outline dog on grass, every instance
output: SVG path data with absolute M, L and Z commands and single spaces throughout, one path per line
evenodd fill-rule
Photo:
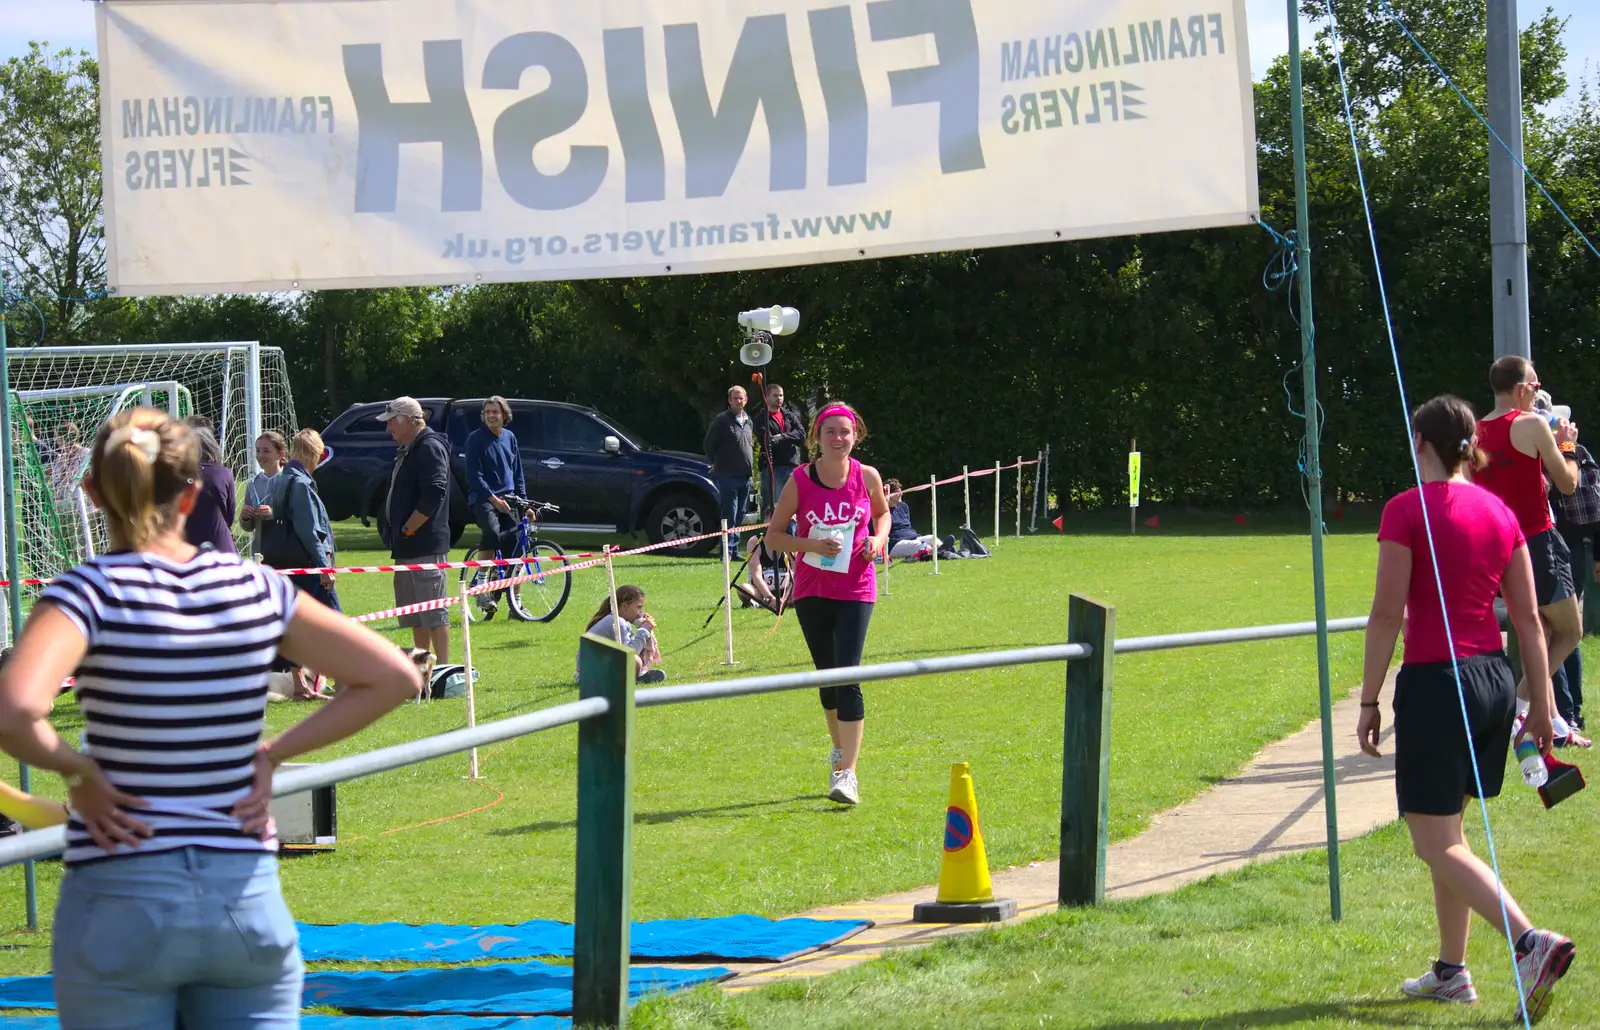
M 268 689 L 268 702 L 324 700 L 331 698 L 338 687 L 304 667 L 296 667 L 291 670 L 269 674 Z M 416 700 L 423 701 L 429 699 L 432 674 L 437 658 L 428 650 L 412 647 L 400 647 L 402 651 L 418 670 L 420 677 L 420 686 Z

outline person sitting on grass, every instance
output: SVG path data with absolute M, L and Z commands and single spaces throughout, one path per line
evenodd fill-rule
M 749 541 L 748 583 L 735 583 L 733 589 L 742 598 L 742 606 L 747 608 L 762 607 L 776 614 L 780 612 L 780 605 L 787 602 L 787 576 L 780 566 L 786 561 L 785 556 L 774 553 L 765 547 L 762 538 L 758 536 Z M 786 596 L 780 600 L 780 592 Z
M 586 627 L 586 633 L 617 640 L 636 652 L 637 683 L 657 683 L 666 679 L 665 671 L 655 667 L 662 659 L 655 631 L 657 622 L 644 610 L 645 592 L 636 585 L 623 585 L 616 589 L 617 608 L 620 620 L 612 614 L 610 597 L 605 598 Z
M 912 525 L 910 507 L 903 499 L 903 488 L 898 480 L 890 478 L 884 484 L 890 509 L 890 558 L 897 560 L 913 559 L 926 552 L 931 552 L 939 544 L 933 535 L 918 535 Z
M 1419 407 L 1411 419 L 1412 441 L 1422 485 L 1391 498 L 1382 515 L 1374 598 L 1366 633 L 1358 739 L 1363 752 L 1378 758 L 1382 722 L 1378 699 L 1402 626 L 1406 643 L 1394 690 L 1395 784 L 1399 810 L 1409 829 L 1416 855 L 1429 866 L 1440 939 L 1438 959 L 1422 976 L 1402 983 L 1406 996 L 1470 1004 L 1478 999 L 1465 963 L 1473 911 L 1515 943 L 1516 969 L 1530 1022 L 1542 1017 L 1556 982 L 1566 973 L 1576 949 L 1568 938 L 1534 926 L 1489 866 L 1473 854 L 1462 832 L 1466 801 L 1500 794 L 1516 719 L 1516 683 L 1503 647 L 1493 600 L 1502 594 L 1521 648 L 1531 707 L 1523 730 L 1544 754 L 1551 748 L 1553 697 L 1528 545 L 1516 514 L 1499 498 L 1467 478 L 1486 460 L 1478 447 L 1478 423 L 1470 406 L 1459 397 L 1440 396 Z

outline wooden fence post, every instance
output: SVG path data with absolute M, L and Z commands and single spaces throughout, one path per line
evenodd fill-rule
M 1109 805 L 1108 795 L 1111 733 L 1115 608 L 1075 593 L 1069 599 L 1068 642 L 1088 644 L 1094 648 L 1092 656 L 1067 661 L 1063 749 L 1062 797 L 1058 901 L 1061 906 L 1098 905 L 1104 898 Z
M 576 860 L 575 936 L 573 968 L 573 1022 L 578 1026 L 621 1027 L 626 1025 L 629 990 L 630 920 L 635 654 L 621 644 L 588 634 L 581 637 L 578 659 L 580 698 L 604 697 L 612 704 L 608 714 L 578 724 L 578 794 Z

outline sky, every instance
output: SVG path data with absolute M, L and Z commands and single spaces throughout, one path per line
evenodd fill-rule
M 87 0 L 0 0 L 0 60 L 26 51 L 29 39 L 46 39 L 55 47 L 71 46 L 95 52 L 93 5 Z M 1587 67 L 1600 70 L 1600 0 L 1519 0 L 1518 5 L 1519 20 L 1525 25 L 1549 6 L 1560 17 L 1568 18 L 1567 36 L 1569 84 L 1574 84 Z M 1246 0 L 1253 74 L 1259 79 L 1273 59 L 1287 51 L 1287 0 Z M 1310 40 L 1310 27 L 1302 26 L 1303 39 Z M 1426 44 L 1428 32 L 1425 28 L 1417 27 Z

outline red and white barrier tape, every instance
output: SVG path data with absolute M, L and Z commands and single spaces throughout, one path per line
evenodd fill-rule
M 390 573 L 404 571 L 444 571 L 469 568 L 488 568 L 526 564 L 527 558 L 503 558 L 439 563 L 407 563 L 371 566 L 317 567 L 274 569 L 285 576 L 331 574 Z M 624 551 L 611 551 L 613 558 L 622 557 L 676 547 L 722 536 L 720 531 L 684 538 L 679 538 Z M 574 554 L 541 556 L 540 561 L 563 562 L 581 562 L 583 568 L 598 564 L 594 559 L 603 559 L 604 553 L 583 552 Z M 965 477 L 959 475 L 935 482 L 932 486 L 961 482 L 963 478 L 973 478 L 996 473 L 996 468 L 986 468 L 971 472 Z M 733 535 L 766 528 L 765 523 L 741 526 L 727 531 Z M 24 586 L 47 586 L 52 580 L 30 578 L 19 581 Z M 1036 459 L 1000 467 L 1000 472 L 1038 464 Z M 931 484 L 919 484 L 901 490 L 905 494 L 931 489 Z M 0 579 L 0 588 L 10 586 L 9 581 Z M 507 581 L 499 581 L 498 590 L 508 585 Z M 526 578 L 541 578 L 546 573 L 539 573 Z M 385 614 L 402 614 L 398 609 Z M 356 621 L 369 620 L 371 616 L 364 616 Z M 580 567 L 574 564 L 569 571 Z

